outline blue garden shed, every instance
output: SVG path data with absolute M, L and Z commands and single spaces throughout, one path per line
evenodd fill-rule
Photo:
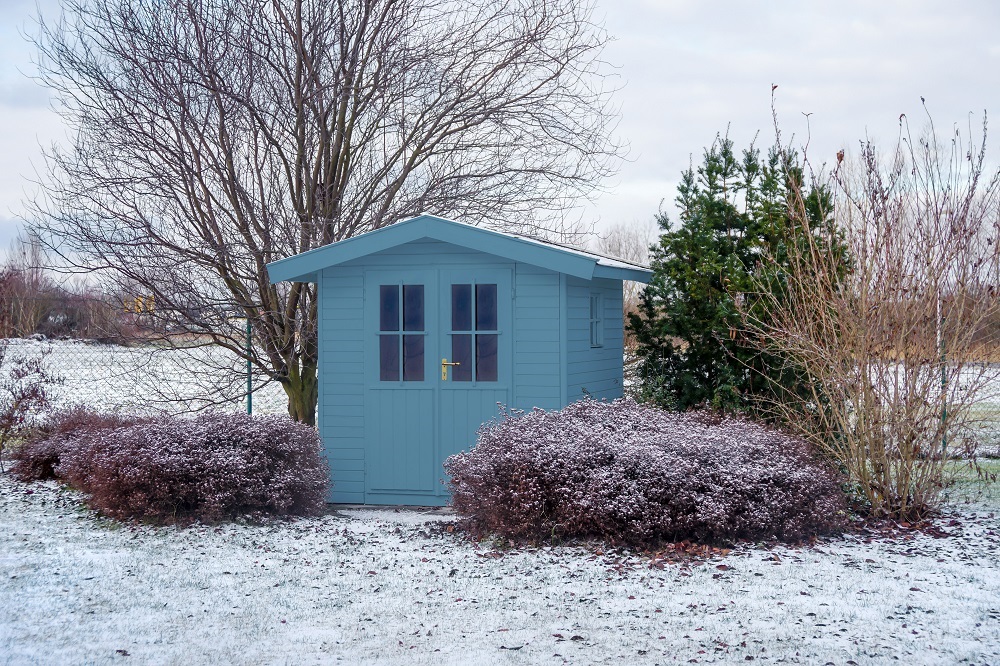
M 268 264 L 270 281 L 309 281 L 318 283 L 319 321 L 319 427 L 333 479 L 332 502 L 378 504 L 443 505 L 449 501 L 442 464 L 449 455 L 474 446 L 477 427 L 498 413 L 497 403 L 519 409 L 557 409 L 585 395 L 611 399 L 622 396 L 623 363 L 622 280 L 647 282 L 652 274 L 647 268 L 583 251 L 423 214 L 394 225 Z

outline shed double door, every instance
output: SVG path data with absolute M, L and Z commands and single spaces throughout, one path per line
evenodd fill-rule
M 449 455 L 473 447 L 478 426 L 497 415 L 499 404 L 509 404 L 512 363 L 511 352 L 511 274 L 509 269 L 468 267 L 463 269 L 431 269 L 367 272 L 365 278 L 366 341 L 365 350 L 365 503 L 376 504 L 442 505 L 448 502 L 443 462 Z

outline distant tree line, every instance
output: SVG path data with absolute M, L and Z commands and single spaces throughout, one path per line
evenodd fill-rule
M 29 337 L 33 335 L 42 335 L 49 338 L 80 338 L 119 343 L 142 337 L 144 330 L 154 328 L 151 313 L 155 306 L 150 299 L 135 295 L 121 296 L 109 294 L 84 281 L 61 282 L 48 270 L 45 252 L 36 238 L 30 235 L 16 238 L 6 258 L 0 265 L 0 338 Z

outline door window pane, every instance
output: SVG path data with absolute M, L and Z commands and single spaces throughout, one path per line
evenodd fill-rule
M 399 331 L 399 289 L 397 285 L 380 285 L 380 331 Z
M 398 381 L 400 378 L 399 365 L 399 335 L 383 335 L 379 336 L 380 376 L 380 381 Z
M 476 330 L 497 330 L 497 284 L 478 284 L 476 287 Z
M 424 381 L 424 336 L 420 335 L 403 335 L 403 381 Z
M 452 299 L 452 331 L 472 331 L 472 284 L 453 284 L 451 297 Z
M 424 285 L 403 285 L 403 330 L 410 331 L 424 331 Z
M 461 365 L 451 367 L 452 374 L 451 377 L 452 381 L 468 382 L 472 380 L 472 334 L 464 334 L 462 335 L 452 335 L 452 355 L 450 361 L 457 362 Z
M 498 336 L 494 334 L 481 334 L 476 336 L 476 381 L 497 381 L 497 358 Z

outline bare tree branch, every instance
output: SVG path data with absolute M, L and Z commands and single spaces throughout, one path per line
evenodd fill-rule
M 931 125 L 927 133 L 915 139 L 904 124 L 898 146 L 887 158 L 870 142 L 862 142 L 858 157 L 838 155 L 838 164 L 826 182 L 833 196 L 831 209 L 811 216 L 801 196 L 792 196 L 789 213 L 804 242 L 786 244 L 791 267 L 784 275 L 784 292 L 761 289 L 742 313 L 762 351 L 778 352 L 792 361 L 813 393 L 770 406 L 793 428 L 809 438 L 846 470 L 855 490 L 874 514 L 908 519 L 926 514 L 947 480 L 948 461 L 957 456 L 973 457 L 980 435 L 980 401 L 994 399 L 1000 389 L 1000 371 L 995 364 L 1000 344 L 1000 172 L 986 170 L 986 118 L 980 131 L 956 131 L 942 142 Z M 811 225 L 830 216 L 836 221 L 837 236 Z M 834 248 L 844 246 L 849 253 L 851 269 L 845 274 Z
M 316 291 L 310 284 L 268 285 L 266 263 L 427 212 L 534 234 L 557 231 L 567 209 L 592 192 L 613 167 L 620 148 L 609 138 L 614 124 L 601 54 L 607 36 L 591 19 L 591 7 L 571 0 L 510 0 L 460 4 L 445 0 L 173 0 L 166 2 L 115 0 L 67 0 L 58 22 L 41 21 L 37 41 L 42 81 L 55 92 L 58 110 L 74 134 L 71 144 L 49 150 L 43 197 L 35 202 L 35 228 L 69 269 L 91 272 L 120 289 L 141 289 L 154 296 L 166 330 L 190 330 L 241 356 L 245 348 L 240 317 L 252 320 L 256 344 L 250 358 L 260 373 L 285 387 L 293 417 L 312 423 L 316 399 Z

